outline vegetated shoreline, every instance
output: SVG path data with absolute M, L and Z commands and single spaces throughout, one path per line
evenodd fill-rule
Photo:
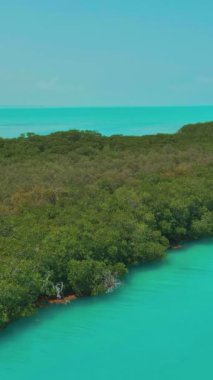
M 169 247 L 179 248 L 179 242 L 193 240 L 213 235 L 213 164 L 213 123 L 184 126 L 179 132 L 170 135 L 162 134 L 142 137 L 118 136 L 106 137 L 94 132 L 83 132 L 77 131 L 59 132 L 44 136 L 29 134 L 13 139 L 0 139 L 0 328 L 17 319 L 32 314 L 41 299 L 53 303 L 69 302 L 76 297 L 95 295 L 113 288 L 131 265 L 147 263 L 158 260 L 164 256 Z M 63 299 L 63 293 L 67 298 Z
M 43 306 L 58 305 L 66 305 L 81 298 L 85 298 L 82 296 L 80 297 L 75 294 L 72 292 L 69 294 L 64 295 L 60 298 L 54 297 L 55 296 L 47 297 L 41 297 L 37 300 L 36 304 L 36 308 L 39 309 L 45 307 Z M 184 248 L 184 243 L 186 242 L 181 241 L 180 243 L 172 246 L 168 249 L 177 250 L 179 250 L 183 248 Z M 3 327 L 6 328 L 7 324 Z M 147 264 L 150 264 L 150 262 L 147 262 Z M 166 251 L 165 254 L 166 255 L 167 255 Z M 158 261 L 160 260 L 156 260 L 154 261 Z M 0 328 L 0 330 L 2 329 L 4 328 Z
M 180 244 L 177 245 L 173 246 L 170 248 L 172 249 L 178 250 L 184 247 Z
M 45 304 L 60 305 L 65 305 L 69 303 L 78 299 L 77 295 L 72 293 L 63 296 L 60 298 L 55 297 L 45 298 L 41 299 L 38 304 L 39 304 L 39 307 L 41 307 Z M 170 249 L 177 250 L 179 250 L 183 248 L 182 241 L 181 244 L 178 244 L 170 247 Z
M 78 297 L 74 294 L 73 293 L 65 295 L 60 298 L 55 297 L 45 298 L 41 299 L 39 303 L 41 307 L 44 303 L 53 304 L 66 304 L 71 302 L 72 301 L 76 300 Z

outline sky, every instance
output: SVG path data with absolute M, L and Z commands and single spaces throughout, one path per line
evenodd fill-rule
M 178 105 L 213 105 L 213 0 L 207 0 L 5 0 L 0 0 L 0 105 L 33 106 L 133 106 Z

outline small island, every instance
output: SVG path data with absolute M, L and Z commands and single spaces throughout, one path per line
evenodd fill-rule
M 213 235 L 213 122 L 186 126 L 174 135 L 164 134 L 139 137 L 117 135 L 109 137 L 94 132 L 73 130 L 68 132 L 59 132 L 46 136 L 42 136 L 29 133 L 13 139 L 0 139 L 0 323 L 1 328 L 18 318 L 30 315 L 40 306 L 43 300 L 60 303 L 77 297 L 94 295 L 112 291 L 118 284 L 130 265 L 162 259 L 169 247 L 178 248 L 181 241 L 192 240 Z

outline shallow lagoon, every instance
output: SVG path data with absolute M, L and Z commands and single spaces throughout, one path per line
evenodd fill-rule
M 138 379 L 161 380 L 209 379 L 213 377 L 212 355 L 213 341 L 213 239 L 187 244 L 180 250 L 171 250 L 163 261 L 132 270 L 121 287 L 113 294 L 94 298 L 77 300 L 65 306 L 54 305 L 40 310 L 38 314 L 30 318 L 15 323 L 0 334 L 0 378 L 5 380 L 66 379 L 79 380 L 88 379 L 101 380 L 110 379 L 115 380 Z

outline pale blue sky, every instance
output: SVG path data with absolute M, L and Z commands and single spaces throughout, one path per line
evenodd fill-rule
M 87 106 L 182 105 L 213 104 L 213 0 L 76 0 L 0 0 L 0 105 Z

